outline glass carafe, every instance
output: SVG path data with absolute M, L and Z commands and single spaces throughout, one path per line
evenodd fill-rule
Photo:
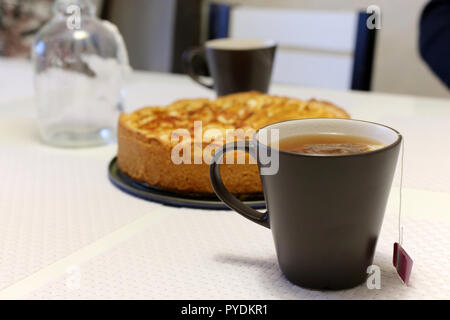
M 116 125 L 122 102 L 122 88 L 124 68 L 128 63 L 125 46 L 120 35 L 114 26 L 97 18 L 92 4 L 87 0 L 56 0 L 54 7 L 54 18 L 42 28 L 35 38 L 32 49 L 32 54 L 35 70 L 35 83 L 37 112 L 41 137 L 48 144 L 64 147 L 84 147 L 112 143 L 116 138 Z

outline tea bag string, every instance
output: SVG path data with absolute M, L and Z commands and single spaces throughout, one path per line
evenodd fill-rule
M 399 238 L 399 244 L 402 245 L 403 241 L 403 226 L 401 222 L 402 210 L 402 196 L 403 182 L 404 152 L 405 146 L 404 139 L 402 139 L 401 148 L 401 161 L 400 176 L 399 197 L 399 213 L 398 218 Z

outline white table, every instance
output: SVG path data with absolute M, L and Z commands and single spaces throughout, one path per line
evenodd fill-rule
M 329 100 L 345 108 L 355 118 L 380 122 L 398 129 L 404 136 L 406 141 L 404 190 L 405 246 L 415 261 L 410 287 L 406 287 L 400 282 L 391 263 L 393 242 L 397 240 L 398 175 L 395 180 L 374 262 L 381 268 L 381 290 L 369 290 L 365 284 L 350 290 L 334 292 L 311 291 L 294 286 L 284 279 L 277 265 L 270 231 L 249 222 L 232 212 L 172 208 L 134 198 L 120 191 L 110 184 L 107 177 L 107 164 L 116 152 L 116 146 L 73 150 L 48 147 L 39 141 L 36 128 L 30 65 L 19 61 L 0 60 L 0 200 L 0 298 L 63 299 L 93 298 L 254 299 L 309 299 L 361 298 L 365 299 L 414 298 L 421 299 L 450 298 L 450 166 L 450 100 L 355 92 L 343 92 L 279 85 L 272 86 L 271 93 L 307 98 L 313 97 Z M 183 76 L 152 73 L 134 73 L 127 78 L 127 111 L 149 104 L 166 104 L 178 98 L 206 96 L 213 98 L 213 93 L 202 88 Z

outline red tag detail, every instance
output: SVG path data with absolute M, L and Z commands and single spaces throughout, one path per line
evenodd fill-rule
M 413 264 L 413 260 L 411 258 L 407 253 L 401 246 L 398 242 L 394 243 L 393 261 L 393 265 L 395 266 L 398 273 L 400 277 L 407 286 L 410 278 L 410 277 Z

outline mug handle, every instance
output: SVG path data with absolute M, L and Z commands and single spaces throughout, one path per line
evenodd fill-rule
M 203 47 L 195 47 L 197 48 L 192 48 L 185 51 L 182 56 L 184 70 L 194 81 L 207 88 L 212 89 L 213 89 L 214 85 L 212 84 L 208 84 L 202 81 L 201 80 L 199 75 L 194 72 L 193 63 L 192 65 L 193 60 L 196 56 L 200 56 L 201 57 L 205 60 Z
M 236 142 L 228 143 L 215 153 L 210 164 L 210 180 L 213 188 L 218 197 L 229 207 L 246 218 L 256 223 L 265 227 L 270 228 L 268 211 L 264 212 L 260 212 L 246 205 L 230 193 L 223 183 L 220 172 L 220 163 L 224 155 L 229 151 L 243 151 L 248 153 L 257 160 L 257 153 L 255 144 L 248 141 L 247 140 L 243 146 L 241 140 L 240 143 Z

